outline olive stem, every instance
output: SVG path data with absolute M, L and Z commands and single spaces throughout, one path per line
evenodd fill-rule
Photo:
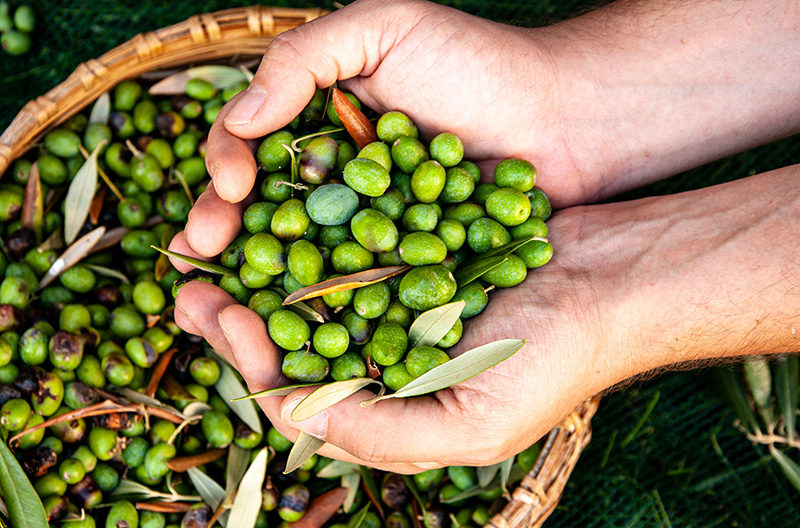
M 281 180 L 275 182 L 276 187 L 277 186 L 284 185 L 289 186 L 296 190 L 307 190 L 310 188 L 309 187 L 303 184 L 299 183 L 294 183 Z
M 144 157 L 144 153 L 135 146 L 130 139 L 128 139 L 125 144 L 134 156 L 138 159 L 140 159 Z
M 289 146 L 285 144 L 280 145 L 289 152 L 291 159 L 291 182 L 293 185 L 297 181 L 299 169 L 298 170 L 297 162 L 294 150 Z
M 486 288 L 485 287 L 483 291 L 486 295 L 487 294 L 495 289 L 495 285 L 491 285 Z
M 103 169 L 98 165 L 97 169 L 99 174 L 105 183 L 108 187 L 116 196 L 121 202 L 124 198 L 123 194 L 119 190 L 113 183 Z M 79 145 L 80 151 L 84 158 L 88 158 L 90 154 L 85 149 L 82 145 Z M 130 142 L 130 140 L 127 141 Z
M 195 200 L 189 187 L 182 173 L 178 170 L 174 170 L 174 174 L 187 196 L 189 200 L 191 205 L 194 206 Z
M 340 132 L 345 131 L 343 127 L 333 129 L 310 134 L 297 138 L 291 142 L 291 146 L 294 151 L 298 153 L 302 152 L 303 149 L 299 148 L 298 145 L 299 142 L 321 136 L 329 135 Z

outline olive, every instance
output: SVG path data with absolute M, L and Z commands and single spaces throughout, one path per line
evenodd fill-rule
M 270 229 L 273 235 L 281 240 L 289 241 L 296 240 L 304 234 L 312 219 L 309 217 L 304 203 L 296 198 L 290 198 L 281 204 L 272 216 L 270 224 Z
M 201 425 L 203 433 L 210 446 L 216 448 L 225 448 L 233 441 L 234 431 L 231 419 L 220 411 L 212 410 L 205 413 L 202 418 Z
M 265 171 L 272 173 L 279 171 L 289 166 L 291 159 L 291 155 L 287 149 L 294 138 L 290 132 L 286 131 L 278 131 L 268 136 L 262 141 L 257 150 L 256 155 L 257 160 Z
M 310 329 L 307 323 L 297 314 L 288 310 L 280 309 L 272 313 L 269 317 L 267 325 L 269 334 L 272 339 L 278 346 L 291 351 L 300 349 L 310 338 Z
M 214 359 L 207 357 L 197 357 L 190 364 L 189 371 L 193 379 L 202 386 L 207 387 L 213 386 L 219 379 L 222 372 L 219 365 Z
M 348 352 L 331 360 L 331 366 L 330 373 L 332 378 L 336 381 L 342 381 L 357 378 L 362 378 L 366 376 L 366 364 L 364 360 L 359 354 L 352 352 Z
M 289 378 L 298 381 L 305 383 L 312 383 L 322 381 L 328 374 L 330 370 L 330 366 L 328 360 L 322 356 L 313 352 L 308 352 L 301 350 L 295 350 L 285 354 L 282 364 L 282 373 Z
M 117 453 L 118 437 L 115 431 L 96 426 L 91 428 L 89 432 L 88 445 L 94 455 L 101 461 L 108 461 Z
M 343 174 L 346 184 L 357 192 L 368 196 L 375 197 L 382 195 L 391 183 L 391 178 L 386 168 L 379 163 L 367 158 L 354 158 L 345 165 Z
M 0 409 L 0 424 L 6 431 L 17 431 L 24 428 L 31 414 L 31 407 L 25 400 L 18 398 L 6 402 Z
M 139 512 L 135 506 L 129 501 L 121 500 L 113 504 L 108 513 L 106 520 L 106 528 L 139 528 Z
M 277 511 L 280 518 L 287 522 L 295 522 L 301 519 L 305 514 L 308 509 L 310 502 L 310 492 L 305 486 L 298 484 L 287 487 L 282 492 Z
M 397 111 L 390 111 L 381 115 L 376 125 L 376 132 L 380 140 L 388 144 L 392 144 L 401 136 L 407 136 L 413 138 L 418 138 L 418 129 L 411 119 L 404 113 Z
M 160 442 L 148 449 L 145 455 L 143 464 L 144 470 L 149 478 L 153 480 L 157 480 L 163 477 L 170 471 L 167 462 L 176 456 L 176 449 L 172 444 L 165 442 Z

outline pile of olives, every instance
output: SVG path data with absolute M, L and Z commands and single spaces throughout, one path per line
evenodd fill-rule
M 32 43 L 31 35 L 36 25 L 36 16 L 32 7 L 28 5 L 20 5 L 14 9 L 6 2 L 0 2 L 0 46 L 6 54 L 13 56 L 17 56 L 25 54 L 30 50 Z
M 316 476 L 333 461 L 315 454 L 291 474 L 283 474 L 291 444 L 260 412 L 256 428 L 218 391 L 225 373 L 236 375 L 201 339 L 182 333 L 173 320 L 173 296 L 186 280 L 213 280 L 195 271 L 183 277 L 152 246 L 164 247 L 185 224 L 192 201 L 209 184 L 204 161 L 207 131 L 223 104 L 247 85 L 243 82 L 220 89 L 194 78 L 181 95 L 153 98 L 139 81 L 123 81 L 110 93 L 112 110 L 104 122 L 89 122 L 89 112 L 77 114 L 55 129 L 16 163 L 0 185 L 0 390 L 0 438 L 9 446 L 42 502 L 50 524 L 81 528 L 95 527 L 188 528 L 208 527 L 215 514 L 185 472 L 169 468 L 174 461 L 199 456 L 198 469 L 224 487 L 228 452 L 235 446 L 253 456 L 266 446 L 269 460 L 256 527 L 264 527 L 301 520 L 313 499 L 340 485 L 344 478 Z M 377 128 L 385 142 L 357 150 L 340 127 L 333 106 L 325 110 L 325 96 L 321 91 L 290 126 L 267 137 L 259 149 L 261 201 L 245 211 L 245 232 L 219 257 L 233 271 L 219 279 L 220 286 L 264 317 L 274 340 L 288 352 L 284 370 L 297 379 L 329 369 L 334 380 L 363 375 L 366 355 L 384 367 L 384 380 L 395 385 L 428 366 L 396 352 L 417 312 L 460 297 L 468 302 L 462 318 L 481 312 L 489 285 L 508 286 L 523 280 L 526 268 L 544 264 L 553 250 L 545 242 L 516 256 L 526 265 L 459 289 L 452 284 L 451 271 L 471 255 L 531 232 L 544 237 L 550 209 L 545 195 L 533 186 L 534 171 L 528 163 L 510 159 L 498 169 L 497 184 L 479 184 L 477 166 L 460 160 L 461 142 L 447 133 L 422 148 L 409 119 L 398 112 L 381 117 Z M 501 485 L 480 486 L 476 468 L 453 467 L 408 477 L 362 469 L 362 482 L 347 509 L 342 507 L 324 525 L 344 528 L 482 526 L 503 503 Z M 92 211 L 78 237 L 102 225 L 120 235 L 62 273 L 41 290 L 39 284 L 64 250 L 65 193 L 89 153 L 98 148 L 100 173 L 109 179 L 94 193 Z M 412 272 L 360 289 L 330 294 L 307 303 L 330 319 L 314 327 L 282 304 L 285 294 L 335 275 L 408 262 L 425 275 L 409 283 Z M 32 163 L 36 163 L 44 208 L 38 220 L 23 222 Z M 516 457 L 510 485 L 533 466 L 539 446 L 533 446 Z M 282 146 L 310 132 L 328 134 L 300 140 L 295 169 L 302 179 L 292 180 L 292 156 Z M 136 482 L 149 492 L 133 496 L 115 494 L 126 481 Z M 88 416 L 80 413 L 100 405 L 120 405 L 128 410 Z M 154 507 L 165 494 L 184 498 L 172 510 Z M 440 344 L 440 350 L 458 342 L 460 322 Z M 198 416 L 187 421 L 181 413 L 194 404 Z M 523 210 L 512 218 L 505 212 L 510 204 Z M 391 360 L 405 370 L 391 377 Z M 419 289 L 433 284 L 433 298 Z M 222 449 L 220 457 L 203 458 Z
M 261 170 L 258 182 L 262 200 L 251 205 L 243 212 L 243 231 L 221 255 L 221 263 L 232 271 L 218 282 L 223 289 L 263 317 L 272 340 L 285 351 L 281 370 L 290 379 L 309 383 L 365 377 L 373 361 L 388 389 L 395 391 L 450 358 L 444 350 L 457 344 L 463 332 L 462 320 L 478 315 L 487 304 L 489 288 L 515 286 L 526 278 L 528 269 L 538 268 L 550 260 L 554 248 L 545 240 L 551 207 L 546 195 L 535 186 L 536 170 L 527 160 L 507 159 L 496 165 L 493 183 L 481 183 L 481 171 L 475 163 L 463 160 L 463 142 L 454 134 L 443 132 L 424 144 L 412 119 L 398 111 L 387 112 L 376 119 L 376 139 L 358 150 L 342 125 L 333 103 L 324 104 L 324 94 L 320 91 L 293 124 L 262 139 L 255 155 Z M 408 270 L 369 285 L 327 293 L 307 303 L 321 315 L 316 321 L 291 304 L 283 304 L 286 295 L 330 279 L 393 266 L 411 266 Z M 460 318 L 436 346 L 408 347 L 408 330 L 420 313 L 462 299 L 466 304 Z M 519 248 L 502 263 L 477 280 L 460 288 L 453 274 L 488 251 L 525 237 L 539 237 Z M 362 105 L 352 94 L 345 94 L 358 109 Z

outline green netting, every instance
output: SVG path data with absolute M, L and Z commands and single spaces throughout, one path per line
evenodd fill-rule
M 764 449 L 752 446 L 733 425 L 735 417 L 707 379 L 706 373 L 671 374 L 606 398 L 593 422 L 594 438 L 578 464 L 560 506 L 546 524 L 548 528 L 595 527 L 784 527 L 800 525 L 800 510 L 792 506 L 799 500 Z M 0 54 L 0 130 L 5 128 L 23 104 L 62 81 L 79 63 L 97 56 L 139 33 L 182 21 L 193 14 L 252 4 L 247 0 L 37 0 L 30 2 L 41 17 L 32 53 L 16 59 Z M 683 191 L 736 179 L 800 161 L 800 141 L 794 137 L 718 161 L 620 197 L 624 199 Z M 577 0 L 531 0 L 527 1 L 447 0 L 440 2 L 483 17 L 524 26 L 542 25 L 569 17 L 604 2 Z M 272 1 L 269 5 L 334 8 L 331 1 Z M 647 419 L 636 427 L 657 394 L 658 399 Z

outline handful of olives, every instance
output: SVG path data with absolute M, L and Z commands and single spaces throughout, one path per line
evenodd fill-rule
M 255 154 L 261 171 L 258 179 L 262 200 L 251 205 L 244 212 L 242 232 L 223 253 L 220 262 L 230 270 L 220 281 L 220 287 L 258 313 L 266 322 L 270 338 L 285 351 L 281 370 L 289 378 L 305 384 L 377 376 L 393 392 L 450 359 L 445 349 L 457 344 L 463 332 L 462 320 L 479 314 L 486 306 L 490 289 L 516 286 L 526 278 L 529 269 L 541 267 L 551 259 L 553 248 L 545 238 L 551 208 L 546 194 L 536 187 L 536 170 L 529 161 L 508 158 L 496 166 L 493 183 L 482 183 L 479 166 L 463 159 L 464 145 L 456 135 L 444 132 L 424 144 L 413 121 L 402 112 L 390 111 L 378 117 L 373 137 L 349 137 L 348 120 L 368 121 L 354 95 L 346 94 L 348 115 L 318 92 L 306 108 L 290 125 L 263 138 Z M 408 346 L 408 330 L 421 313 L 462 299 L 466 303 L 459 318 L 435 346 Z M 481 254 L 527 237 L 534 237 L 471 283 L 462 285 L 455 279 L 459 269 L 481 258 Z M 309 301 L 301 310 L 293 303 L 296 291 Z M 367 282 L 360 280 L 369 269 L 378 273 Z

